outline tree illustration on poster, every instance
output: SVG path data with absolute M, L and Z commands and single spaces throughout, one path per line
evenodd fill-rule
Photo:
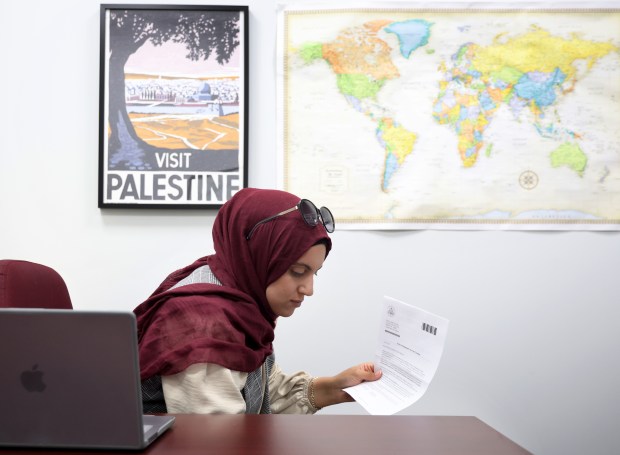
M 247 89 L 246 72 L 247 7 L 134 5 L 101 5 L 102 42 L 101 117 L 99 207 L 218 207 L 231 197 L 237 190 L 247 185 L 247 148 L 243 129 L 247 126 L 245 99 Z M 188 62 L 205 62 L 201 70 L 188 75 L 186 68 L 170 57 L 172 51 Z M 151 51 L 148 64 L 135 56 L 148 47 Z M 132 58 L 136 61 L 130 69 L 128 63 Z

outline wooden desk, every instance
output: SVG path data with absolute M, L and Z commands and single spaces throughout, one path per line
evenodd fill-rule
M 193 455 L 332 455 L 362 455 L 366 454 L 379 455 L 525 455 L 530 453 L 475 417 L 415 416 L 316 415 L 178 415 L 174 426 L 142 453 L 150 455 L 166 454 Z M 71 450 L 65 453 L 73 455 L 90 453 L 99 455 L 118 452 L 88 452 Z M 44 451 L 18 450 L 20 455 L 48 453 Z M 49 452 L 58 455 L 64 451 L 57 451 Z

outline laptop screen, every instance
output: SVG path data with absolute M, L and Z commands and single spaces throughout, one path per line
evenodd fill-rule
M 0 338 L 3 348 L 0 352 L 0 363 L 3 367 L 3 373 L 0 377 L 0 400 L 4 408 L 12 411 L 0 414 L 0 446 L 123 448 L 140 448 L 144 446 L 143 423 L 135 315 L 130 312 L 109 312 L 38 309 L 0 309 Z

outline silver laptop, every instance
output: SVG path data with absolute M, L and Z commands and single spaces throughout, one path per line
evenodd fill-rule
M 174 416 L 143 416 L 137 345 L 136 321 L 133 313 L 40 309 L 0 309 L 0 408 L 0 447 L 130 449 L 143 449 L 174 424 Z

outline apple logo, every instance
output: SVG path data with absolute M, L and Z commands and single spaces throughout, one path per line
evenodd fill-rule
M 43 376 L 44 372 L 37 369 L 39 364 L 35 364 L 31 370 L 27 370 L 21 373 L 20 378 L 22 384 L 25 389 L 30 392 L 41 392 L 46 388 L 46 384 L 43 381 Z

